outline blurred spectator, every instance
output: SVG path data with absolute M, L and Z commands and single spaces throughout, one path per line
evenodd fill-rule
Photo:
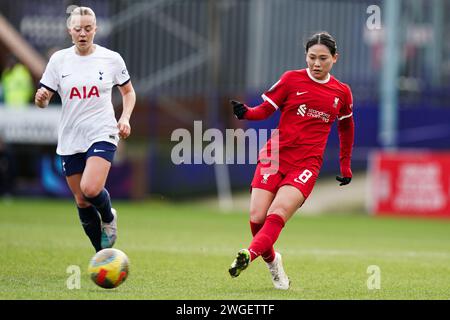
M 7 59 L 6 67 L 2 73 L 1 80 L 3 91 L 4 102 L 7 107 L 19 108 L 28 106 L 30 103 L 34 93 L 34 85 L 32 77 L 28 69 L 13 56 L 11 54 Z
M 12 156 L 7 147 L 0 136 L 0 196 L 7 195 L 11 194 L 13 190 L 14 178 L 14 170 L 13 165 Z

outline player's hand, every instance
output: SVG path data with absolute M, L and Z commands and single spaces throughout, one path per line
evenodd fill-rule
M 131 127 L 129 123 L 129 120 L 126 118 L 121 117 L 118 122 L 119 136 L 124 139 L 126 139 L 131 133 Z
M 241 120 L 242 119 L 244 118 L 244 114 L 247 112 L 248 108 L 242 103 L 238 101 L 232 100 L 230 100 L 230 103 L 233 107 L 233 111 L 236 118 Z
M 38 107 L 43 108 L 44 108 L 47 106 L 51 96 L 50 95 L 49 91 L 43 87 L 41 87 L 36 91 L 35 98 L 35 103 Z
M 344 177 L 336 176 L 336 180 L 341 183 L 339 185 L 341 186 L 346 185 L 350 183 L 352 178 L 350 177 Z

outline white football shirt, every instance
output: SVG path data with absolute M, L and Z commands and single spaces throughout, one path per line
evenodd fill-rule
M 62 101 L 62 110 L 58 133 L 57 155 L 65 155 L 86 152 L 94 142 L 105 141 L 117 145 L 119 140 L 118 129 L 113 106 L 111 100 L 112 88 L 116 85 L 122 86 L 130 80 L 124 60 L 118 53 L 95 44 L 96 48 L 93 53 L 87 56 L 81 56 L 75 53 L 75 46 L 55 52 L 50 59 L 40 82 L 46 89 L 59 93 Z

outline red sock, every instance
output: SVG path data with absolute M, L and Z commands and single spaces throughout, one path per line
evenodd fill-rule
M 275 252 L 273 246 L 267 251 L 262 253 L 261 255 L 264 261 L 267 262 L 271 262 L 274 260 L 275 256 Z M 250 226 L 253 237 L 256 236 L 256 235 L 263 226 L 264 224 L 255 223 L 250 220 Z
M 272 248 L 285 224 L 283 218 L 276 214 L 269 214 L 266 219 L 264 225 L 254 237 L 248 249 L 250 252 L 251 257 L 251 261 L 252 261 L 265 252 L 269 251 Z

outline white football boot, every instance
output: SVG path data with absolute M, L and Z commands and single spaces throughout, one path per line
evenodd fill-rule
M 273 261 L 269 263 L 266 263 L 268 267 L 272 277 L 272 281 L 274 286 L 276 289 L 285 290 L 289 289 L 290 285 L 290 281 L 284 270 L 282 263 L 282 258 L 280 253 L 276 252 L 275 257 Z
M 103 249 L 106 248 L 111 248 L 114 244 L 116 240 L 117 236 L 117 211 L 113 208 L 111 208 L 111 211 L 114 217 L 112 221 L 109 223 L 101 222 L 101 245 Z

